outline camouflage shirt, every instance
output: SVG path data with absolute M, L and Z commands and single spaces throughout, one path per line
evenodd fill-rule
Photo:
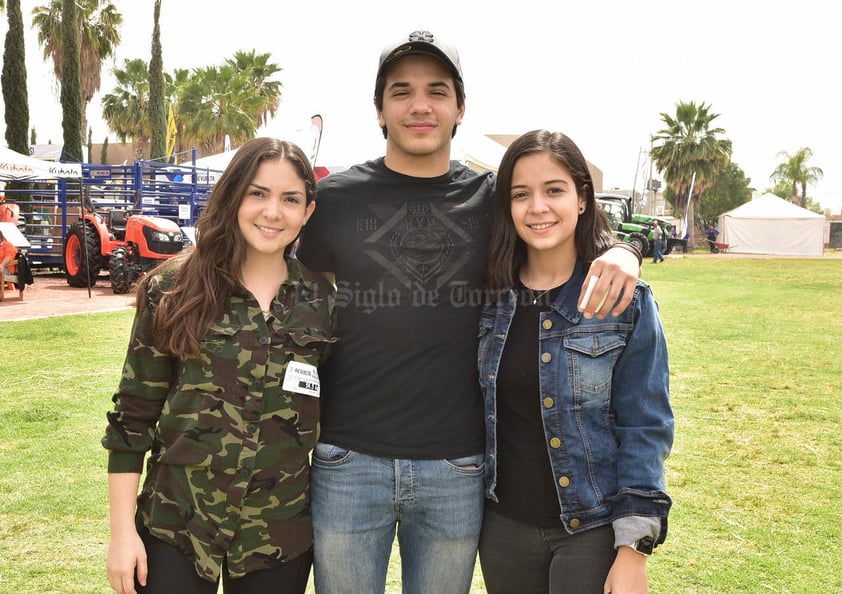
M 221 318 L 213 324 L 202 343 L 202 355 L 181 360 L 155 348 L 152 333 L 153 305 L 136 314 L 122 375 L 102 443 L 109 451 L 108 472 L 142 472 L 146 451 L 150 454 L 137 508 L 151 534 L 182 549 L 203 578 L 217 580 L 224 557 L 233 578 L 292 559 L 313 546 L 309 500 L 309 454 L 317 441 L 319 429 L 319 399 L 307 393 L 314 387 L 306 375 L 326 357 L 332 338 L 334 290 L 326 280 L 306 270 L 297 260 L 288 259 L 289 274 L 272 303 L 271 316 L 267 321 L 255 297 L 242 287 L 228 300 Z M 157 303 L 170 280 L 161 274 L 149 283 L 149 303 Z

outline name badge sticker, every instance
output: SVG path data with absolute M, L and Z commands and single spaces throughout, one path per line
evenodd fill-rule
M 290 361 L 287 366 L 283 382 L 282 388 L 286 391 L 303 394 L 308 396 L 319 397 L 320 393 L 320 383 L 317 368 L 313 365 L 294 361 Z

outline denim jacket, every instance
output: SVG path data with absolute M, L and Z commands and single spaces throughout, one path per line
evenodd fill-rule
M 580 258 L 571 277 L 547 312 L 540 313 L 538 366 L 542 420 L 564 527 L 571 534 L 613 522 L 617 547 L 648 536 L 656 546 L 665 540 L 670 500 L 665 491 L 664 462 L 672 447 L 674 418 L 669 401 L 669 375 L 667 347 L 656 304 L 648 283 L 638 281 L 632 303 L 617 317 L 585 319 L 577 309 L 577 300 L 587 272 Z M 504 292 L 495 303 L 486 304 L 480 321 L 478 366 L 485 404 L 486 442 L 486 496 L 495 502 L 497 446 L 496 378 L 507 335 L 517 304 L 517 291 Z

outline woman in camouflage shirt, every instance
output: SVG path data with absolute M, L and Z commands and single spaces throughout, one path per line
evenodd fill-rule
M 322 276 L 312 273 L 291 256 L 292 245 L 315 207 L 315 178 L 306 156 L 295 144 L 262 137 L 243 144 L 219 180 L 198 223 L 196 245 L 152 271 L 138 285 L 137 309 L 122 375 L 102 443 L 108 451 L 111 538 L 106 568 L 111 586 L 118 594 L 175 592 L 216 594 L 221 574 L 225 593 L 304 593 L 313 556 L 309 503 L 309 454 L 317 440 L 319 413 L 317 365 L 325 359 L 332 337 L 334 289 Z M 138 493 L 146 452 L 150 452 L 142 490 Z

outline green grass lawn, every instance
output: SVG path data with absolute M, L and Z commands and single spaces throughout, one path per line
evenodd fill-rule
M 754 259 L 690 256 L 644 267 L 643 278 L 652 284 L 667 334 L 671 360 L 671 394 L 676 417 L 676 443 L 667 464 L 667 487 L 674 500 L 668 539 L 649 561 L 651 590 L 656 593 L 793 593 L 842 592 L 842 475 L 842 259 Z M 4 356 L 0 362 L 0 594 L 110 593 L 103 566 L 107 544 L 106 455 L 99 442 L 121 368 L 132 311 L 0 323 L 0 344 Z M 387 592 L 399 592 L 399 562 L 394 555 Z M 485 592 L 477 568 L 473 591 Z

